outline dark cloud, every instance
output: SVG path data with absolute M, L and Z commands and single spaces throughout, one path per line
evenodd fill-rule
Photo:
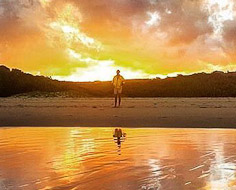
M 157 6 L 159 12 L 161 16 L 160 29 L 168 34 L 171 45 L 177 45 L 183 43 L 190 43 L 197 39 L 199 36 L 204 35 L 212 32 L 212 27 L 208 23 L 208 17 L 207 13 L 202 10 L 202 6 L 201 1 L 181 0 L 159 0 Z
M 201 1 L 187 0 L 159 0 L 153 3 L 155 1 L 145 0 L 101 0 L 95 0 L 91 1 L 77 0 L 59 1 L 55 0 L 50 3 L 52 9 L 48 8 L 47 12 L 49 16 L 53 17 L 53 8 L 65 2 L 70 2 L 77 6 L 82 13 L 84 22 L 82 25 L 86 29 L 88 25 L 90 30 L 96 32 L 118 33 L 122 34 L 121 30 L 124 30 L 126 35 L 130 34 L 131 36 L 133 31 L 132 24 L 136 18 L 139 20 L 140 24 L 145 22 L 147 18 L 147 11 L 157 11 L 161 17 L 161 21 L 158 29 L 168 34 L 170 44 L 174 45 L 184 43 L 190 43 L 201 35 L 212 32 L 212 29 L 207 22 L 207 13 L 201 10 Z M 33 7 L 38 1 L 28 0 L 23 1 L 17 0 L 1 0 L 1 5 L 4 11 L 0 19 L 1 28 L 0 34 L 6 38 L 7 38 L 5 30 L 11 31 L 11 27 L 17 28 L 22 24 L 19 16 L 23 9 Z M 18 32 L 25 29 L 19 28 Z M 169 15 L 167 11 L 171 12 Z
M 223 37 L 224 42 L 222 46 L 224 50 L 225 53 L 231 57 L 232 62 L 236 62 L 236 20 L 231 20 L 233 21 L 228 21 L 224 24 Z
M 223 37 L 225 41 L 230 48 L 235 48 L 236 50 L 236 20 L 231 20 L 233 21 L 228 21 L 224 24 Z
M 95 0 L 91 1 L 77 0 L 68 0 L 77 6 L 82 13 L 85 22 L 81 24 L 86 27 L 89 26 L 89 32 L 95 32 L 92 34 L 96 35 L 100 32 L 106 32 L 116 36 L 117 35 L 123 35 L 122 31 L 125 31 L 125 35 L 134 35 L 133 33 L 134 29 L 132 27 L 134 22 L 137 22 L 140 29 L 142 24 L 148 19 L 147 12 L 153 12 L 157 11 L 161 18 L 160 24 L 156 27 L 162 32 L 167 33 L 170 45 L 175 45 L 187 43 L 191 43 L 200 36 L 208 33 L 212 33 L 212 26 L 208 22 L 208 13 L 202 9 L 202 0 L 160 0 L 156 1 L 146 0 L 106 0 Z
M 22 13 L 30 10 L 33 14 L 33 10 L 31 10 L 33 6 L 32 2 L 29 0 L 25 1 L 15 0 L 0 0 L 0 6 L 2 11 L 0 15 L 0 43 L 4 45 L 8 45 L 13 44 L 22 40 L 25 40 L 25 38 L 31 37 L 39 34 L 39 29 L 34 25 L 32 20 L 32 24 L 28 25 L 25 22 L 24 18 L 22 18 Z

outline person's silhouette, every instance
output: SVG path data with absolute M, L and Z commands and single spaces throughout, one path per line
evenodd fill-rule
M 123 142 L 126 135 L 126 133 L 123 133 L 121 129 L 116 128 L 114 131 L 114 132 L 113 136 L 116 143 L 117 143 L 118 150 L 119 156 L 120 154 L 120 150 L 121 152 L 120 148 L 121 150 L 121 142 Z
M 115 101 L 114 107 L 117 107 L 117 99 L 119 99 L 118 107 L 119 105 L 120 107 L 121 102 L 121 98 L 122 88 L 124 84 L 124 80 L 125 81 L 123 77 L 123 76 L 120 75 L 120 70 L 118 70 L 116 71 L 117 75 L 115 76 L 114 77 L 112 83 L 114 87 L 114 91 Z

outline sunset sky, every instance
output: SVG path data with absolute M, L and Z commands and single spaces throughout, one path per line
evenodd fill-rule
M 0 0 L 0 63 L 12 68 L 18 68 L 28 73 L 50 76 L 56 79 L 78 81 L 111 80 L 117 68 L 121 70 L 121 74 L 126 78 L 148 78 L 173 76 L 179 73 L 188 74 L 199 72 L 211 72 L 215 70 L 230 71 L 236 71 L 236 2 L 232 0 Z

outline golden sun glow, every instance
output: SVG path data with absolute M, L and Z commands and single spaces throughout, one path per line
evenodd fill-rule
M 39 0 L 39 1 L 43 7 L 47 7 L 52 0 Z
M 190 74 L 198 72 L 211 72 L 216 70 L 227 71 L 234 71 L 236 67 L 236 47 L 235 43 L 236 3 L 232 0 L 224 0 L 179 1 L 174 3 L 170 0 L 163 2 L 152 0 L 140 2 L 136 1 L 95 1 L 63 0 L 59 1 L 53 0 L 21 0 L 19 4 L 12 1 L 5 1 L 0 6 L 0 62 L 9 67 L 15 67 L 34 74 L 38 73 L 62 80 L 88 81 L 97 80 L 110 80 L 117 69 L 121 70 L 125 78 L 147 78 L 173 76 L 180 74 Z
M 85 48 L 95 50 L 96 54 L 102 51 L 102 43 L 95 39 L 87 35 L 81 31 L 79 23 L 82 22 L 82 17 L 78 9 L 76 9 L 72 4 L 68 4 L 61 9 L 63 10 L 56 10 L 57 15 L 57 19 L 49 23 L 49 27 L 52 29 L 48 34 L 50 39 L 55 39 L 55 35 L 59 40 L 52 42 L 57 44 L 65 46 L 65 53 L 67 53 L 70 59 L 71 59 L 75 62 L 80 62 L 90 67 L 79 68 L 69 76 L 64 77 L 60 76 L 53 76 L 53 78 L 61 80 L 78 81 L 93 81 L 98 80 L 103 81 L 112 79 L 116 69 L 120 69 L 126 78 L 139 78 L 156 77 L 147 74 L 139 70 L 134 71 L 128 68 L 117 66 L 116 65 L 114 60 L 100 60 L 92 58 L 94 54 L 87 55 L 83 55 L 79 53 L 82 48 Z
M 58 37 L 59 37 L 60 41 L 57 41 L 57 43 L 60 42 L 68 48 L 72 48 L 81 45 L 85 46 L 88 48 L 95 48 L 99 50 L 101 46 L 100 42 L 99 42 L 80 31 L 79 23 L 81 22 L 82 18 L 79 11 L 73 5 L 69 4 L 66 5 L 66 6 L 61 9 L 57 10 L 56 11 L 56 20 L 49 23 L 49 27 L 53 30 L 49 31 L 50 38 L 54 35 Z

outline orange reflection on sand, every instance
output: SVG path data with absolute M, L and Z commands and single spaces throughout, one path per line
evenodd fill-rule
M 121 146 L 117 145 L 113 138 L 113 128 L 2 128 L 0 132 L 0 187 L 3 186 L 9 189 L 25 189 L 23 190 L 39 189 L 43 190 L 50 189 L 84 189 L 88 190 L 97 189 L 129 190 L 146 189 L 155 189 L 172 190 L 174 186 L 176 190 L 194 189 L 215 190 L 219 189 L 230 190 L 236 188 L 235 178 L 236 164 L 236 154 L 234 153 L 236 142 L 236 130 L 230 130 L 177 129 L 122 129 L 127 135 L 125 139 L 121 141 Z

